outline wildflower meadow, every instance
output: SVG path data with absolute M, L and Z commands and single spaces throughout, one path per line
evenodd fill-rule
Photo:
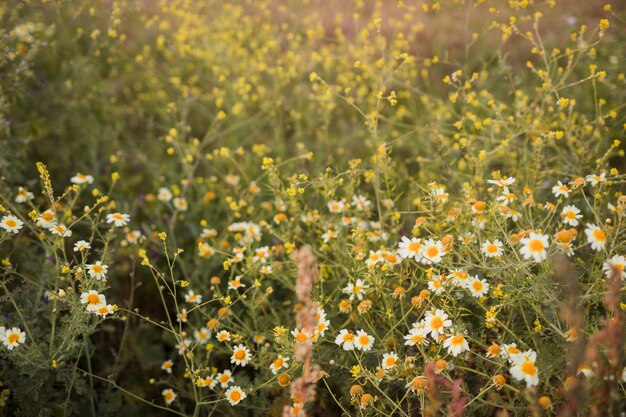
M 0 416 L 83 416 L 320 416 L 449 416 L 626 416 L 626 17 L 624 0 L 7 0 L 0 3 Z

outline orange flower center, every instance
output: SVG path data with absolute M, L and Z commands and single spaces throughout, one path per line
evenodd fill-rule
M 19 339 L 19 334 L 15 333 L 10 333 L 7 338 L 10 345 L 11 344 L 16 343 Z
M 278 368 L 282 367 L 284 363 L 284 359 L 282 358 L 277 358 L 274 363 L 274 368 Z
M 498 246 L 495 244 L 491 244 L 486 247 L 486 251 L 489 253 L 497 253 L 498 251 Z
M 88 303 L 91 304 L 98 304 L 100 301 L 100 299 L 98 295 L 96 294 L 89 294 L 87 298 Z
M 599 229 L 594 229 L 593 234 L 593 235 L 596 240 L 600 242 L 604 242 L 606 239 L 605 232 Z
M 528 243 L 528 247 L 531 252 L 540 252 L 544 250 L 544 244 L 542 240 L 538 239 L 533 239 Z
M 370 340 L 369 336 L 365 335 L 361 335 L 358 340 L 359 344 L 363 346 L 368 345 L 370 341 Z
M 305 333 L 301 332 L 296 334 L 295 338 L 297 342 L 304 342 L 307 340 L 307 336 Z
M 472 284 L 472 288 L 476 291 L 482 291 L 483 287 L 483 286 L 482 282 L 478 281 L 474 281 Z
M 354 341 L 355 337 L 355 335 L 351 333 L 348 333 L 343 335 L 342 340 L 345 342 L 350 342 Z
M 421 244 L 417 242 L 412 242 L 408 245 L 407 249 L 412 252 L 418 252 L 421 247 Z
M 246 356 L 246 352 L 243 350 L 239 350 L 235 352 L 235 358 L 238 360 L 244 360 Z
M 439 254 L 439 250 L 438 247 L 433 245 L 434 246 L 429 246 L 426 250 L 426 255 L 431 258 L 432 258 L 438 255 Z
M 5 221 L 5 224 L 9 227 L 14 227 L 18 224 L 12 219 L 9 219 Z
M 526 361 L 521 365 L 521 369 L 523 373 L 528 375 L 533 376 L 536 374 L 536 367 L 533 361 Z
M 453 346 L 457 346 L 462 345 L 465 341 L 464 337 L 460 335 L 456 335 L 452 337 L 451 341 L 451 345 Z
M 240 401 L 241 397 L 241 393 L 237 390 L 233 390 L 230 395 L 232 401 L 233 400 L 235 402 Z
M 442 327 L 443 325 L 443 320 L 439 317 L 435 317 L 431 319 L 430 326 L 433 329 L 438 329 Z

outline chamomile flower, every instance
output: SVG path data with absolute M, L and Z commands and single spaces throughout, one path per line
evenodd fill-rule
M 165 371 L 166 373 L 170 374 L 172 373 L 173 361 L 171 360 L 167 360 L 163 362 L 161 366 L 161 370 Z
M 205 327 L 202 327 L 198 330 L 194 331 L 194 337 L 197 342 L 201 344 L 206 344 L 209 340 L 211 336 L 211 333 L 209 329 Z
M 253 258 L 253 261 L 257 262 L 266 263 L 270 258 L 270 250 L 268 246 L 264 246 L 255 250 L 255 254 Z
M 366 197 L 362 195 L 357 195 L 359 196 L 353 196 L 352 199 L 352 205 L 359 211 L 363 211 L 370 207 L 371 205 L 371 201 L 366 198 Z
M 359 300 L 363 300 L 363 295 L 369 286 L 365 284 L 363 280 L 357 279 L 355 283 L 349 283 L 342 291 L 348 295 L 351 302 L 355 297 Z
M 182 197 L 177 197 L 172 200 L 172 202 L 176 210 L 183 212 L 188 210 L 188 203 L 186 199 Z
M 583 217 L 580 213 L 580 210 L 576 206 L 570 205 L 566 205 L 562 210 L 560 214 L 561 218 L 562 218 L 564 223 L 574 227 L 579 224 L 579 220 Z
M 454 270 L 450 272 L 450 274 L 455 285 L 457 285 L 463 288 L 465 288 L 469 285 L 470 279 L 471 278 L 468 272 L 463 270 Z
M 375 265 L 384 261 L 382 250 L 374 251 L 370 250 L 369 255 L 365 262 L 365 263 L 368 267 L 369 268 L 373 268 Z
M 407 335 L 404 336 L 405 341 L 404 345 L 411 346 L 427 344 L 428 342 L 426 338 L 428 334 L 428 332 L 425 327 L 425 323 L 417 323 L 417 326 L 412 327 Z
M 106 275 L 108 271 L 108 266 L 104 264 L 103 265 L 101 261 L 97 261 L 93 264 L 86 264 L 87 272 L 89 276 L 98 280 L 106 279 Z
M 497 186 L 502 188 L 506 191 L 508 192 L 508 186 L 512 185 L 517 180 L 513 177 L 505 177 L 501 179 L 491 179 L 487 180 L 487 183 L 497 185 Z
M 332 239 L 336 238 L 338 235 L 339 234 L 335 231 L 333 230 L 329 230 L 322 234 L 322 238 L 324 243 L 327 243 Z
M 199 242 L 198 245 L 198 253 L 200 257 L 205 258 L 205 259 L 211 257 L 214 253 L 215 255 L 215 250 L 208 244 L 205 242 Z
M 399 359 L 398 355 L 395 352 L 391 351 L 391 352 L 383 354 L 382 362 L 381 363 L 381 367 L 386 370 L 393 368 L 395 366 Z
M 298 330 L 300 329 L 296 328 L 290 333 L 294 336 L 295 341 L 298 343 L 303 343 L 311 339 L 312 335 L 309 331 L 305 331 L 304 329 Z
M 606 173 L 604 172 L 599 175 L 593 174 L 587 175 L 585 178 L 586 181 L 591 183 L 592 186 L 597 186 L 598 184 L 606 181 Z
M 341 213 L 344 211 L 345 207 L 345 203 L 342 201 L 338 201 L 332 200 L 327 203 L 327 206 L 330 213 Z
M 515 342 L 510 344 L 503 344 L 500 352 L 501 356 L 507 359 L 511 362 L 513 360 L 513 356 L 518 354 L 521 353 Z
M 73 183 L 79 185 L 84 184 L 92 184 L 94 181 L 94 177 L 90 175 L 86 175 L 79 172 L 69 180 Z
M 433 197 L 435 201 L 436 202 L 444 204 L 448 201 L 449 194 L 445 192 L 444 188 L 442 187 L 436 187 L 432 189 L 432 191 Z
M 232 372 L 229 370 L 225 370 L 222 372 L 217 374 L 216 378 L 220 384 L 221 388 L 225 388 L 228 387 L 229 383 L 234 382 L 234 378 L 232 376 Z
M 552 188 L 552 192 L 556 198 L 557 197 L 564 196 L 565 198 L 569 197 L 569 192 L 570 194 L 571 190 L 566 184 L 564 184 L 560 181 L 558 181 L 557 185 L 553 186 Z
M 445 251 L 442 242 L 438 240 L 429 239 L 424 242 L 421 260 L 422 264 L 435 264 L 441 261 L 443 256 L 445 255 Z
M 585 229 L 585 233 L 590 244 L 592 249 L 596 251 L 600 251 L 604 249 L 606 242 L 606 236 L 605 232 L 601 228 L 594 224 L 587 224 L 587 226 Z
M 33 199 L 34 197 L 33 193 L 27 190 L 23 187 L 19 187 L 18 190 L 15 200 L 16 203 L 24 203 L 29 201 Z
M 90 243 L 84 240 L 80 240 L 76 242 L 73 249 L 76 252 L 83 252 L 91 248 Z
M 243 288 L 247 286 L 241 281 L 241 276 L 235 276 L 230 282 L 229 280 L 228 289 L 234 290 L 238 290 L 239 288 Z
M 131 244 L 137 244 L 141 236 L 141 232 L 138 230 L 133 230 L 135 231 L 131 231 L 126 234 L 126 240 Z
M 498 257 L 502 256 L 503 252 L 503 244 L 500 240 L 496 239 L 494 241 L 486 240 L 483 244 L 481 248 L 486 257 Z
M 201 294 L 197 294 L 192 290 L 190 290 L 185 296 L 185 301 L 189 303 L 193 303 L 200 304 L 202 301 L 203 296 Z
M 512 358 L 513 365 L 510 369 L 510 373 L 515 380 L 525 381 L 528 387 L 536 386 L 539 382 L 538 375 L 538 370 L 535 363 L 536 361 L 536 352 L 530 350 L 525 352 L 516 354 L 511 356 Z
M 51 229 L 55 226 L 57 221 L 56 214 L 54 211 L 49 209 L 37 216 L 37 226 L 41 227 L 45 229 Z
M 163 202 L 168 202 L 173 198 L 173 194 L 168 188 L 162 187 L 158 189 L 157 199 Z
M 164 389 L 161 393 L 163 397 L 166 404 L 166 405 L 170 405 L 176 398 L 177 396 L 175 392 L 171 389 L 167 388 L 169 389 Z
M 289 367 L 288 362 L 289 359 L 282 356 L 283 355 L 278 355 L 277 359 L 275 359 L 272 363 L 269 368 L 271 372 L 275 375 L 279 372 L 281 368 L 287 368 Z
M 436 294 L 442 294 L 445 290 L 445 282 L 442 278 L 442 276 L 433 276 L 428 282 L 428 289 Z
M 329 328 L 330 324 L 329 320 L 327 320 L 324 318 L 319 320 L 314 329 L 314 335 L 317 336 L 323 337 L 326 330 Z
M 102 294 L 101 294 L 94 290 L 90 290 L 87 292 L 82 292 L 80 299 L 81 304 L 86 304 L 87 311 L 92 312 L 96 312 L 101 305 L 106 305 L 106 297 Z
M 407 259 L 413 258 L 416 262 L 420 260 L 423 247 L 421 239 L 417 238 L 410 238 L 403 236 L 398 246 L 398 253 L 402 258 Z
M 57 235 L 61 237 L 71 237 L 72 235 L 72 231 L 63 224 L 57 224 L 50 229 L 51 233 Z
M 11 215 L 5 215 L 0 220 L 0 227 L 10 233 L 14 233 L 14 234 L 18 233 L 23 226 L 23 222 L 15 216 Z
M 107 224 L 111 224 L 112 222 L 115 227 L 122 227 L 127 225 L 130 220 L 130 216 L 127 214 L 116 212 L 117 213 L 113 213 L 107 214 L 106 219 Z
M 356 336 L 354 343 L 355 347 L 360 350 L 365 351 L 369 351 L 373 345 L 375 340 L 373 336 L 368 335 L 365 331 L 361 329 L 361 330 L 357 331 Z
M 218 342 L 223 342 L 230 341 L 231 339 L 231 335 L 228 331 L 224 330 L 220 330 L 216 335 L 216 340 L 220 341 Z
M 489 284 L 483 278 L 482 280 L 477 277 L 472 277 L 468 283 L 467 287 L 470 292 L 474 297 L 479 298 L 487 294 L 489 289 Z
M 177 351 L 179 355 L 183 355 L 190 347 L 192 342 L 190 339 L 184 339 L 180 341 L 177 346 Z
M 346 329 L 342 329 L 335 339 L 335 343 L 342 347 L 346 351 L 354 350 L 355 347 L 356 335 L 352 332 Z
M 16 347 L 25 342 L 26 334 L 20 328 L 15 327 L 8 329 L 0 328 L 0 334 L 1 340 L 4 345 L 8 350 L 12 350 Z
M 469 345 L 464 335 L 458 333 L 454 334 L 448 336 L 443 343 L 443 347 L 447 349 L 448 353 L 455 357 L 464 352 L 469 350 Z
M 547 258 L 547 249 L 549 246 L 549 237 L 544 234 L 540 234 L 533 232 L 531 232 L 528 237 L 522 238 L 520 241 L 521 247 L 520 252 L 526 260 L 532 259 L 536 262 L 541 262 Z
M 101 304 L 94 312 L 94 313 L 104 318 L 105 317 L 114 313 L 114 309 L 112 305 L 110 304 Z
M 430 334 L 432 338 L 436 340 L 438 336 L 444 333 L 445 329 L 452 325 L 452 321 L 448 319 L 448 315 L 444 311 L 440 309 L 436 309 L 435 311 L 431 311 L 427 312 L 424 319 L 425 327 L 425 331 Z
M 178 314 L 177 312 L 177 321 L 182 323 L 186 323 L 187 321 L 187 319 L 188 313 L 186 308 L 182 308 Z
M 241 366 L 246 366 L 250 361 L 252 356 L 249 349 L 245 346 L 243 344 L 239 344 L 233 348 L 233 352 L 231 356 L 231 363 Z
M 611 278 L 615 274 L 622 279 L 626 279 L 626 257 L 621 255 L 616 255 L 604 262 L 603 269 L 607 278 Z
M 225 393 L 226 397 L 231 406 L 235 406 L 236 405 L 240 402 L 247 397 L 247 396 L 243 390 L 238 386 L 233 386 L 226 390 Z
M 218 381 L 215 374 L 212 374 L 207 376 L 202 379 L 198 379 L 196 383 L 201 387 L 208 387 L 212 389 L 217 385 Z

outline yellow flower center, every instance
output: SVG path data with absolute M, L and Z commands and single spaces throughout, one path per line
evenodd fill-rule
M 369 344 L 370 340 L 369 336 L 365 335 L 361 335 L 358 340 L 359 344 L 363 346 L 365 346 Z
M 7 337 L 7 339 L 10 345 L 11 344 L 16 343 L 19 339 L 19 334 L 15 333 L 10 333 Z
M 473 282 L 472 283 L 472 287 L 475 291 L 479 292 L 482 291 L 483 287 L 483 285 L 481 281 L 475 281 Z
M 282 358 L 277 358 L 274 363 L 274 368 L 278 368 L 282 367 L 284 363 L 284 359 Z
M 495 244 L 491 244 L 486 247 L 486 251 L 489 253 L 497 253 L 498 251 L 498 246 Z
M 345 342 L 350 342 L 354 341 L 355 337 L 355 335 L 351 333 L 347 333 L 343 335 L 342 340 Z
M 18 224 L 12 219 L 7 219 L 5 222 L 5 224 L 9 227 L 14 227 Z
M 243 350 L 239 350 L 235 352 L 235 358 L 238 360 L 244 360 L 246 356 L 246 352 Z
M 394 357 L 388 357 L 385 362 L 386 366 L 388 366 L 389 367 L 394 365 L 396 361 Z
M 89 294 L 87 298 L 88 303 L 91 304 L 98 304 L 100 301 L 100 299 L 98 295 L 96 294 Z
M 299 333 L 297 333 L 295 337 L 296 341 L 301 343 L 306 341 L 307 340 L 307 336 L 305 333 L 301 332 Z

